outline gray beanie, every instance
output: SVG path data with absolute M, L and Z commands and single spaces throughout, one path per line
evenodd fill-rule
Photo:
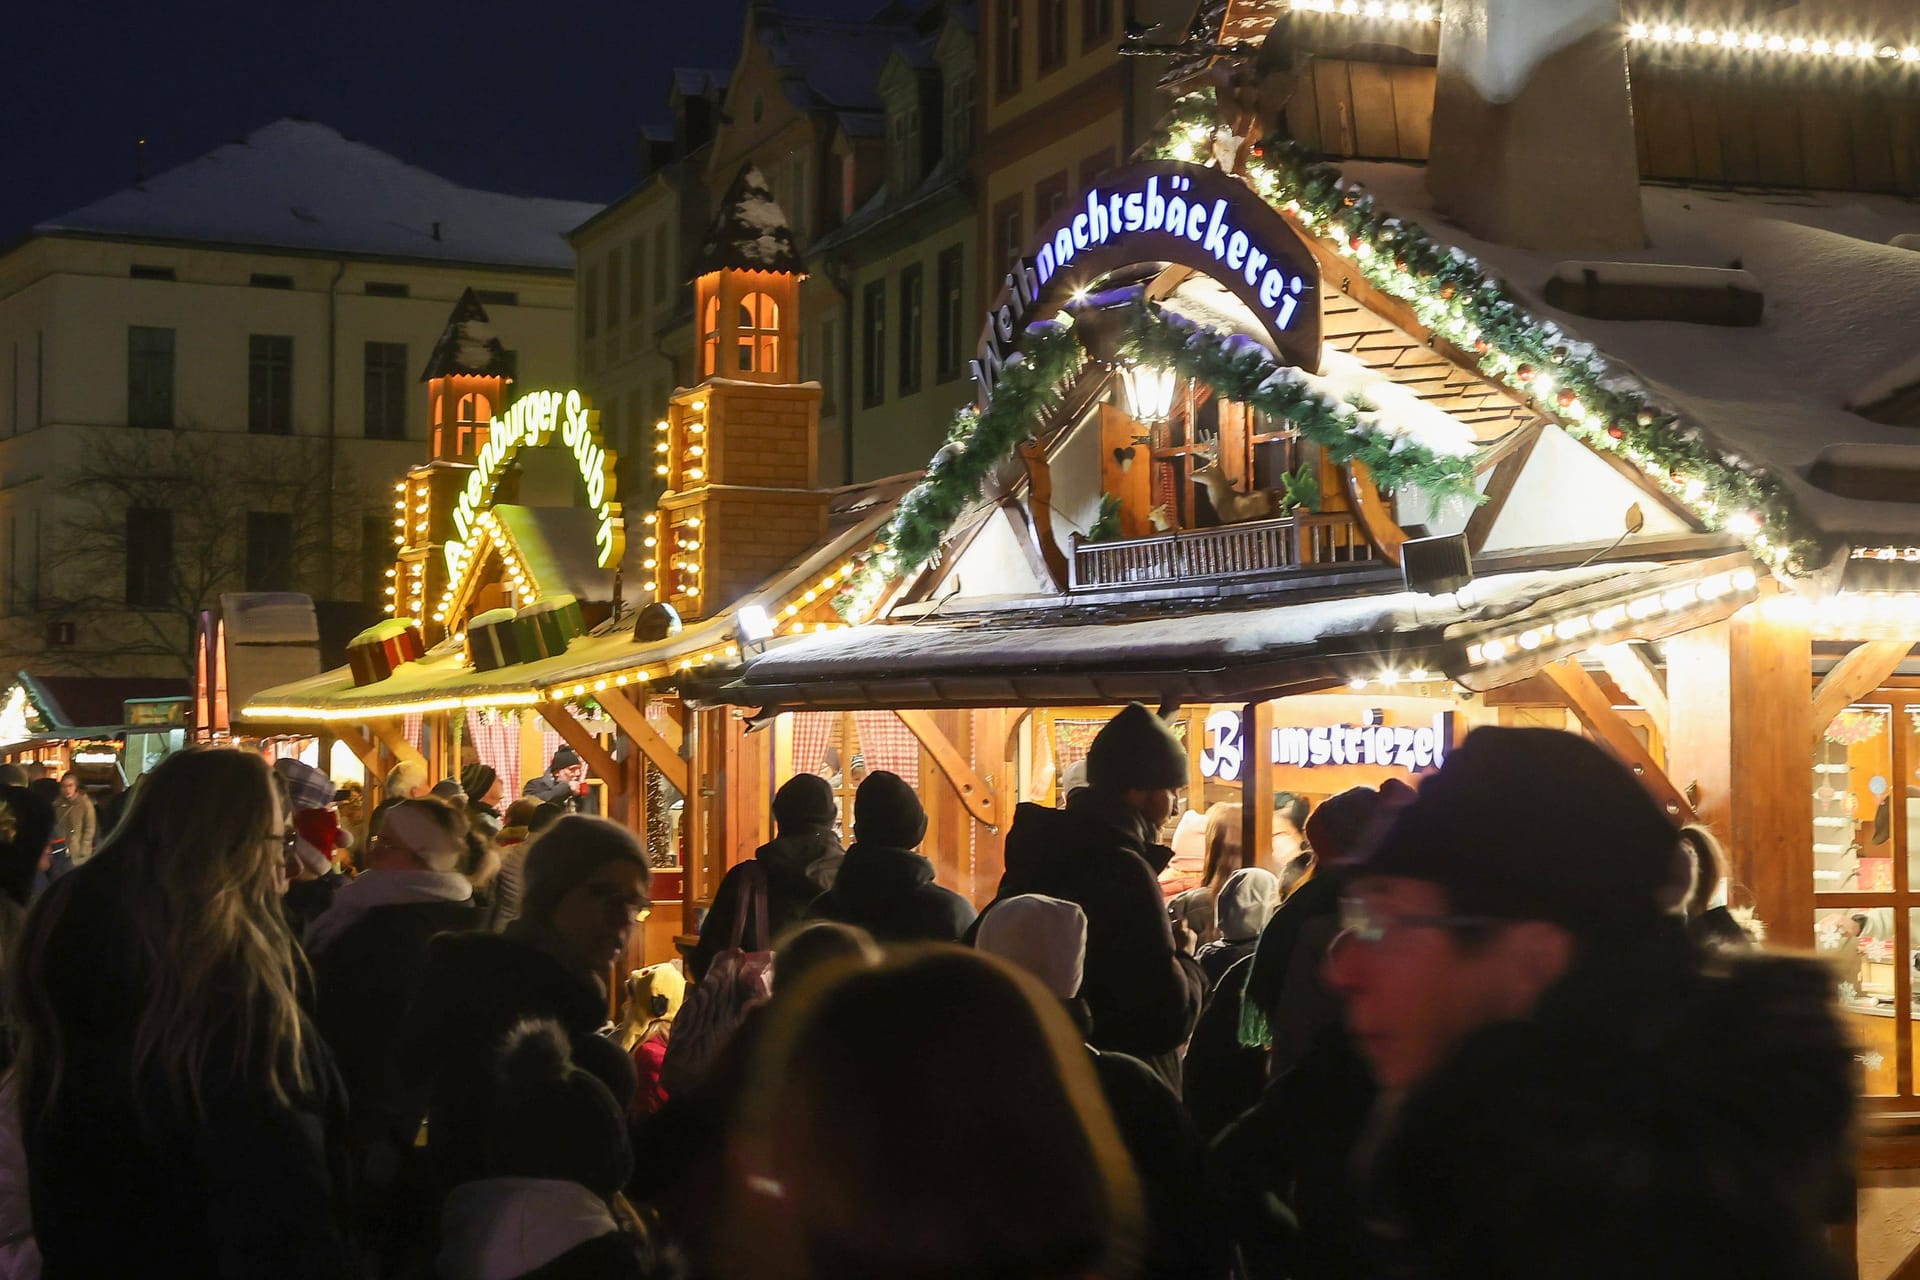
M 610 820 L 584 815 L 570 815 L 557 820 L 528 845 L 522 869 L 523 888 L 521 914 L 531 920 L 544 922 L 562 898 L 608 863 L 628 859 L 650 878 L 650 870 L 643 849 L 631 832 Z
M 1138 702 L 1130 704 L 1110 720 L 1093 739 L 1086 759 L 1088 785 L 1102 790 L 1123 791 L 1132 788 L 1177 790 L 1187 785 L 1189 768 L 1186 746 L 1153 712 Z

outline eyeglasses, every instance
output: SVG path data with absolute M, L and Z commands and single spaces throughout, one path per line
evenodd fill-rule
M 1340 938 L 1370 945 L 1380 944 L 1397 928 L 1428 928 L 1452 931 L 1481 928 L 1507 923 L 1499 918 L 1481 915 L 1437 914 L 1393 914 L 1376 911 L 1365 898 L 1345 897 L 1339 902 Z

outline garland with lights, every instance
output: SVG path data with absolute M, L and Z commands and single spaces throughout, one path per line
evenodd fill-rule
M 1252 147 L 1245 174 L 1252 187 L 1307 232 L 1329 243 L 1377 288 L 1406 302 L 1429 331 L 1476 355 L 1481 371 L 1549 413 L 1570 435 L 1596 448 L 1621 455 L 1698 515 L 1708 527 L 1740 535 L 1759 560 L 1788 574 L 1808 574 L 1823 561 L 1821 539 L 1802 519 L 1780 478 L 1752 459 L 1716 448 L 1698 426 L 1657 405 L 1632 375 L 1613 367 L 1589 344 L 1572 340 L 1556 325 L 1532 315 L 1513 291 L 1462 249 L 1436 241 L 1416 224 L 1388 215 L 1367 192 L 1287 139 Z M 1177 101 L 1156 150 L 1157 157 L 1192 162 L 1211 153 L 1218 126 L 1212 90 L 1202 90 Z

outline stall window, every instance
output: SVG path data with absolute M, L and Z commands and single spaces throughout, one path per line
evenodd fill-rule
M 738 327 L 738 369 L 744 372 L 778 373 L 777 358 L 779 319 L 778 305 L 770 295 L 755 291 L 745 296 L 739 304 Z
M 1815 746 L 1812 777 L 1815 941 L 1819 954 L 1832 967 L 1845 1022 L 1854 1039 L 1860 1089 L 1872 1106 L 1908 1109 L 1916 1098 L 1915 1061 L 1920 1022 L 1914 1003 L 1917 930 L 1920 920 L 1920 782 L 1920 689 L 1883 690 L 1871 701 L 1847 707 L 1823 728 Z M 1741 907 L 1741 890 L 1734 887 L 1731 906 Z

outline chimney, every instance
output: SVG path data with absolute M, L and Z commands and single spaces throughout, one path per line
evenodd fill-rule
M 1644 248 L 1645 239 L 1620 0 L 1447 0 L 1440 42 L 1427 184 L 1439 208 L 1476 237 L 1525 248 L 1578 252 L 1609 252 Z

